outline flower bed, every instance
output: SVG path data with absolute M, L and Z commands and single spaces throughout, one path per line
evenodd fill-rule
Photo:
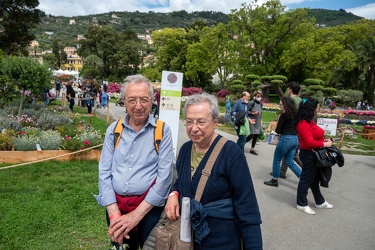
M 51 150 L 67 150 L 76 151 L 102 144 L 104 135 L 98 131 L 93 129 L 90 124 L 86 124 L 81 120 L 81 116 L 77 113 L 73 114 L 67 107 L 51 106 L 53 107 L 37 110 L 31 109 L 23 110 L 22 116 L 16 116 L 13 108 L 4 109 L 0 118 L 0 151 L 36 151 L 38 146 L 42 151 Z
M 71 160 L 100 160 L 101 150 L 93 150 L 83 151 L 72 155 L 73 151 L 67 150 L 43 150 L 41 151 L 0 151 L 0 163 L 4 163 L 13 164 L 37 161 L 50 158 L 54 158 L 54 160 L 62 161 Z
M 345 110 L 345 118 L 349 119 L 360 120 L 375 121 L 375 111 L 371 111 L 355 110 Z

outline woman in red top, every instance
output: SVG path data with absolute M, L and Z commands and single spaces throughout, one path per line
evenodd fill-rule
M 321 193 L 319 186 L 320 178 L 319 170 L 315 165 L 316 160 L 312 149 L 315 149 L 332 146 L 332 141 L 324 139 L 324 130 L 317 125 L 314 121 L 316 117 L 317 112 L 320 108 L 319 102 L 315 99 L 311 97 L 307 97 L 302 100 L 298 109 L 296 117 L 296 128 L 298 135 L 300 150 L 299 156 L 303 164 L 297 191 L 297 209 L 298 209 L 308 214 L 316 214 L 308 205 L 307 197 L 308 189 L 311 188 L 315 201 L 315 208 L 332 208 L 333 206 L 326 201 Z

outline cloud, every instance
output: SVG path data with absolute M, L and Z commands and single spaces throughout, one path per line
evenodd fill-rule
M 347 12 L 350 12 L 358 16 L 363 17 L 367 19 L 375 19 L 375 3 L 370 3 L 372 4 L 369 4 L 362 6 L 359 7 L 346 9 Z

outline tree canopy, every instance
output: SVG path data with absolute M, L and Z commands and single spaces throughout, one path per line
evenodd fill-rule
M 37 8 L 39 4 L 39 0 L 0 0 L 0 48 L 5 54 L 14 55 L 21 53 L 27 55 L 27 48 L 30 44 L 31 41 L 35 39 L 34 33 L 31 33 L 31 29 L 35 27 L 39 24 L 40 20 L 39 15 L 39 10 L 35 8 Z

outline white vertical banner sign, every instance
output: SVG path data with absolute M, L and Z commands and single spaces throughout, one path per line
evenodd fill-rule
M 160 97 L 159 118 L 171 127 L 172 136 L 173 142 L 173 149 L 174 155 L 176 158 L 177 150 L 177 146 L 179 126 L 180 111 L 182 90 L 183 73 L 166 71 L 162 71 L 162 77 Z
M 337 131 L 337 123 L 338 123 L 337 119 L 319 118 L 317 120 L 317 125 L 324 130 L 325 134 L 335 136 Z

